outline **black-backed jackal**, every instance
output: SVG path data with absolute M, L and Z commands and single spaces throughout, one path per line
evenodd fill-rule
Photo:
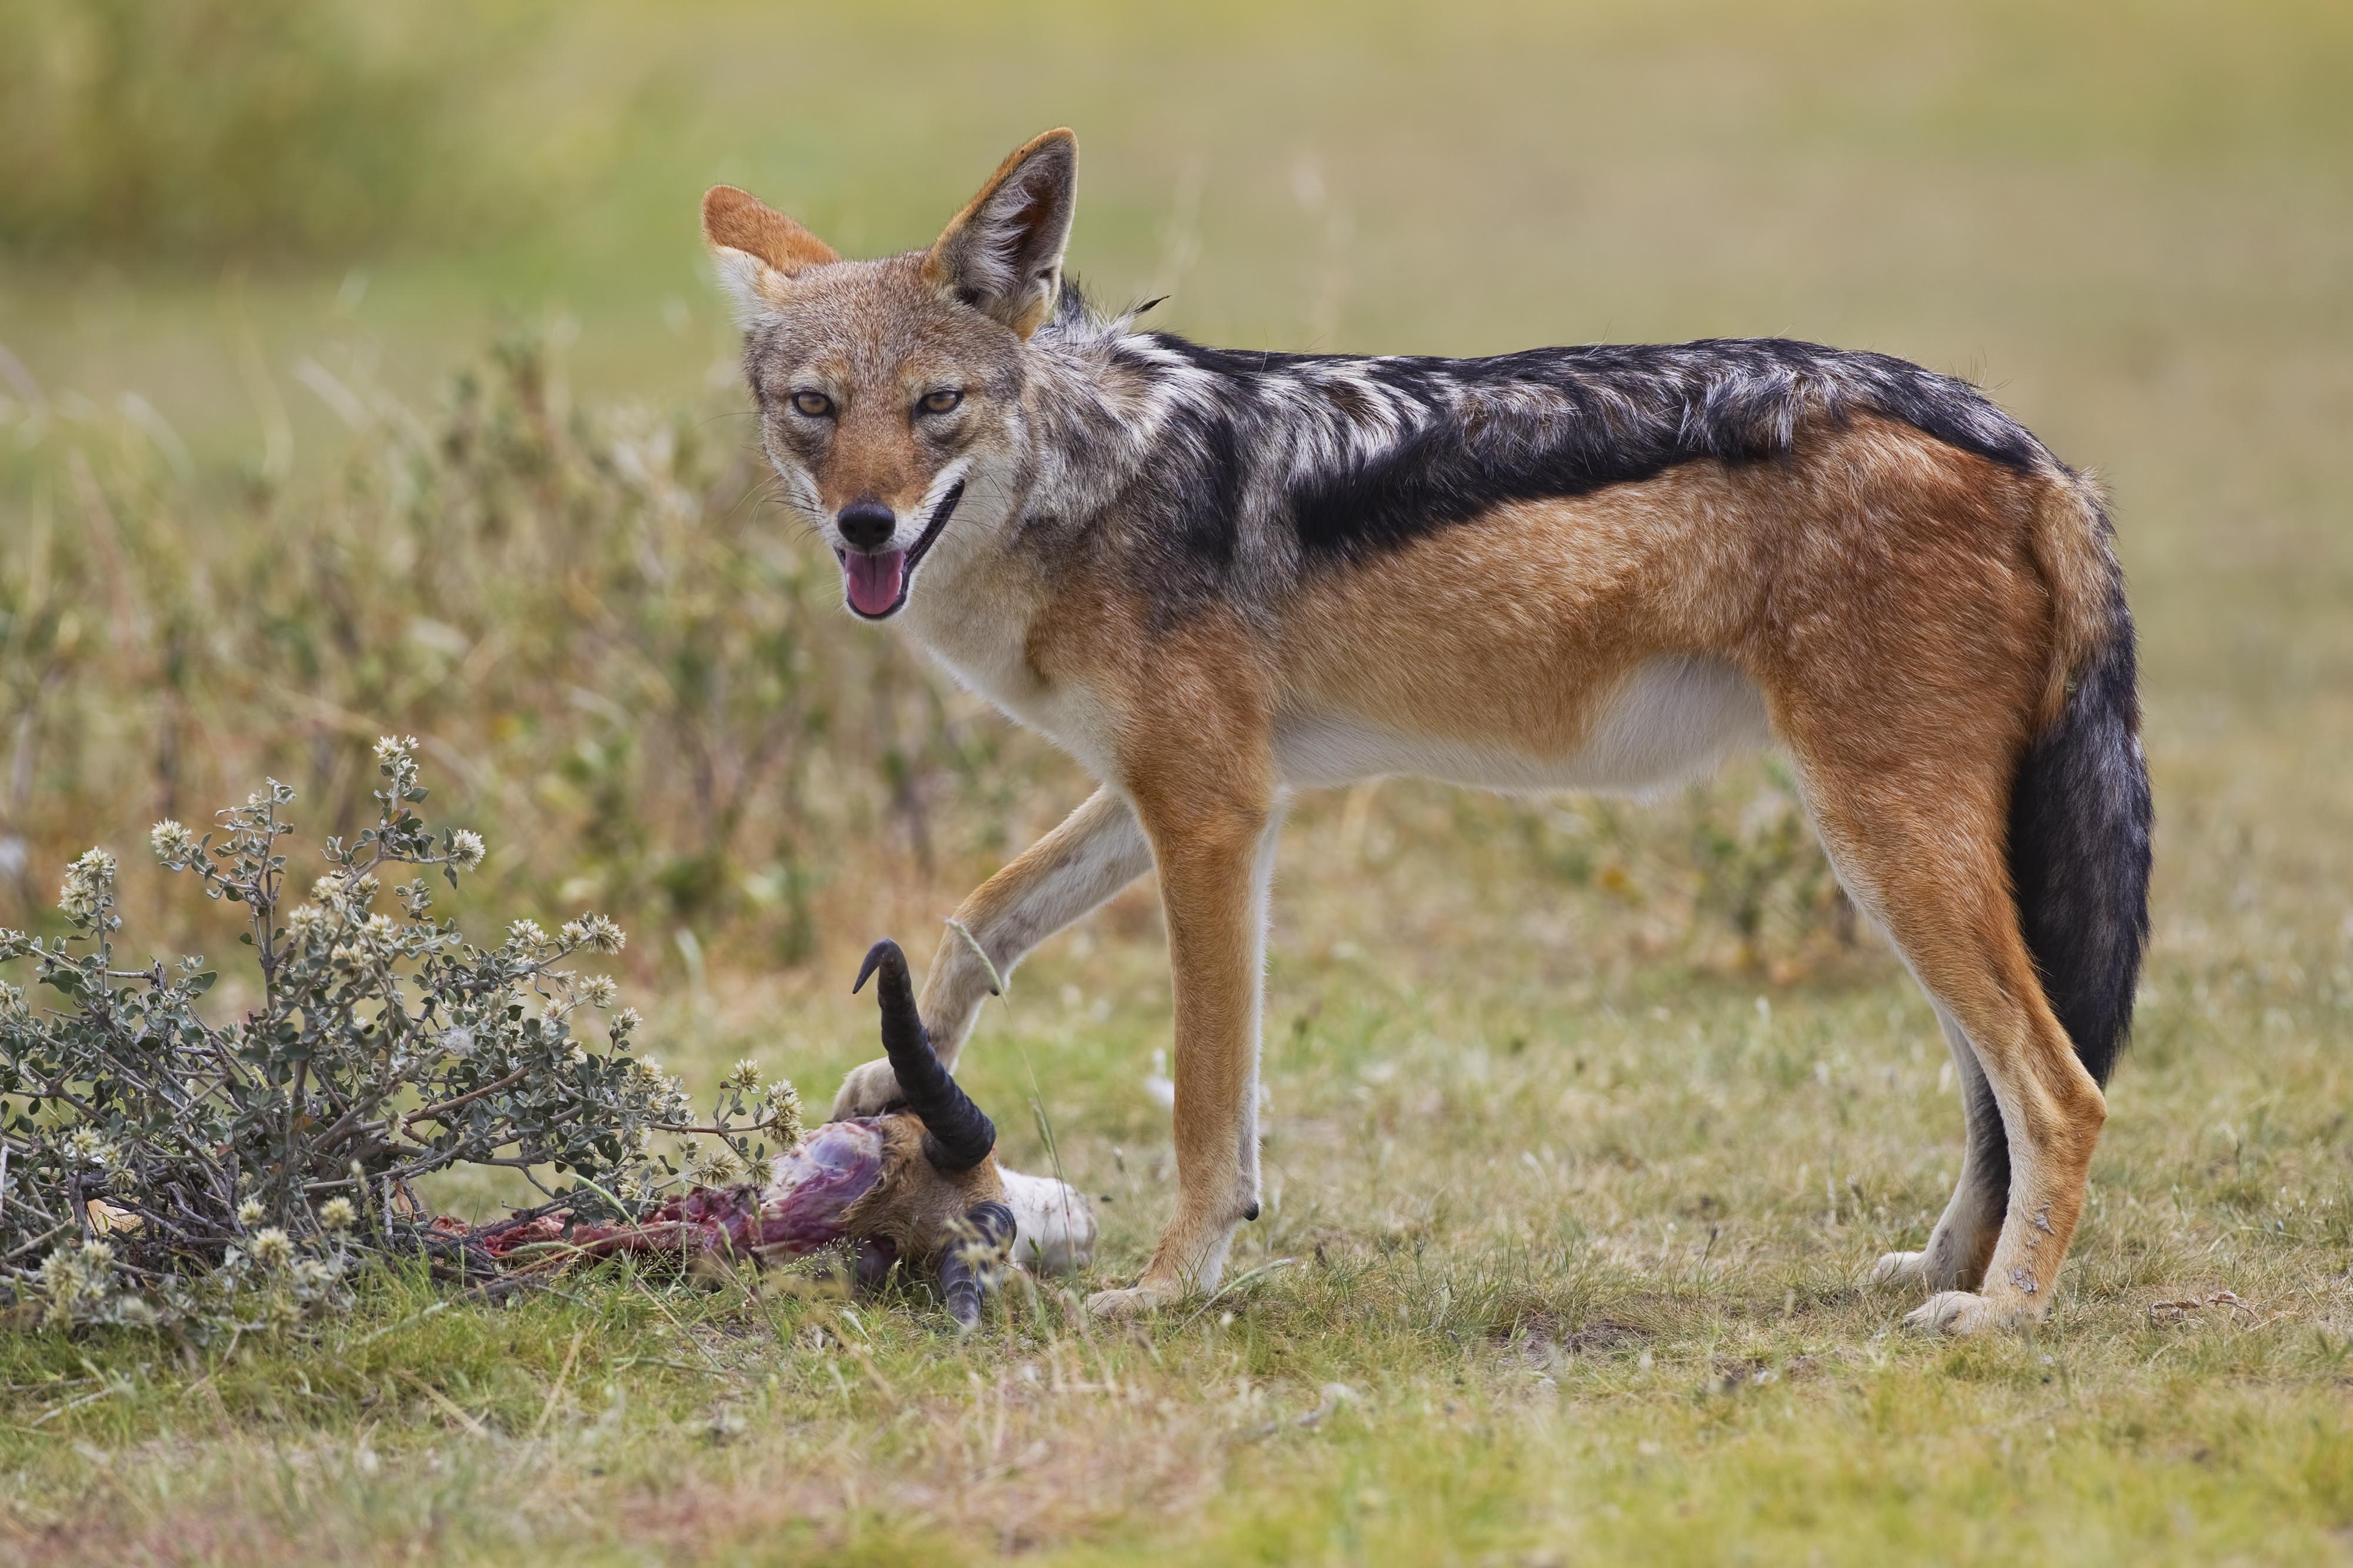
M 1874 1274 L 1927 1292 L 1912 1321 L 1951 1331 L 2031 1322 L 2045 1311 L 2083 1206 L 2108 1071 L 2127 1032 L 2145 930 L 2150 803 L 2139 741 L 2133 634 L 2098 493 L 1971 387 L 1892 358 L 1773 340 L 1552 349 L 1468 361 L 1222 352 L 1092 315 L 1060 274 L 1074 199 L 1076 142 L 1056 130 L 1015 152 L 927 251 L 853 261 L 738 189 L 709 192 L 702 226 L 745 331 L 744 365 L 783 494 L 836 551 L 852 612 L 901 626 L 959 679 L 1077 756 L 1103 787 L 956 911 L 989 963 L 955 938 L 936 950 L 920 1010 L 942 1059 L 953 1064 L 992 982 L 1040 941 L 1156 867 L 1174 967 L 1176 1208 L 1139 1284 L 1089 1303 L 1109 1314 L 1150 1309 L 1216 1282 L 1235 1226 L 1258 1215 L 1257 1093 L 1263 929 L 1278 821 L 1292 791 L 1401 772 L 1504 789 L 1647 790 L 1710 767 L 1734 749 L 1784 744 L 1842 884 L 1892 940 L 1936 1005 L 1965 1089 L 1967 1149 L 1957 1187 L 1923 1251 L 1882 1258 Z M 887 1061 L 851 1073 L 833 1113 L 875 1111 L 897 1093 Z

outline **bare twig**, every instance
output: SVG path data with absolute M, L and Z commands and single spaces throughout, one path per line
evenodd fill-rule
M 402 1120 L 404 1130 L 425 1120 L 445 1120 L 448 1112 L 519 1083 L 529 1075 L 530 1068 L 519 1068 L 491 1083 L 438 1104 L 410 1113 Z

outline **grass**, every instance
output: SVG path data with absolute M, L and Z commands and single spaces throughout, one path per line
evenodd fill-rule
M 727 351 L 682 216 L 709 178 L 747 182 L 855 249 L 917 243 L 1022 134 L 1067 120 L 1087 144 L 1078 264 L 1109 295 L 1176 291 L 1174 325 L 1228 342 L 1466 352 L 1539 342 L 1774 331 L 1889 350 L 1972 374 L 2114 490 L 2142 638 L 2160 823 L 2155 942 L 2081 1237 L 2048 1326 L 2031 1339 L 1945 1344 L 1895 1328 L 1907 1301 L 1855 1284 L 1880 1251 L 1920 1245 L 1957 1167 L 1960 1111 L 1927 1009 L 1883 949 L 1778 946 L 1761 974 L 1691 939 L 1682 901 L 1645 874 L 1569 876 L 1563 866 L 1608 848 L 1589 811 L 1492 802 L 1410 784 L 1303 804 L 1287 840 L 1269 989 L 1267 1217 L 1244 1232 L 1226 1296 L 1133 1330 L 1089 1329 L 1056 1284 L 959 1343 L 917 1302 L 850 1306 L 774 1287 L 592 1274 L 503 1307 L 452 1304 L 391 1279 L 312 1343 L 182 1349 L 143 1338 L 0 1336 L 0 1556 L 45 1561 L 1070 1562 L 2317 1562 L 2353 1557 L 2353 490 L 2340 451 L 2353 412 L 2353 138 L 2342 8 L 2282 3 L 2211 16 L 2155 2 L 2073 7 L 1622 6 L 1121 17 L 1061 6 L 902 26 L 864 12 L 689 7 L 660 26 L 589 6 L 532 68 L 628 130 L 575 206 L 530 236 L 382 258 L 224 283 L 132 258 L 85 270 L 0 264 L 0 336 L 54 400 L 146 395 L 206 467 L 259 460 L 244 334 L 290 409 L 292 495 L 340 447 L 289 371 L 302 354 L 369 360 L 421 403 L 505 304 L 578 318 L 570 374 L 582 399 L 692 396 Z M 965 1060 L 1016 1163 L 1044 1164 L 1033 1096 L 1071 1176 L 1107 1197 L 1103 1272 L 1133 1276 L 1166 1205 L 1168 1131 L 1141 1083 L 1166 1040 L 1167 974 L 1148 888 L 1025 966 Z M 690 964 L 659 927 L 633 945 L 649 1043 L 701 1088 L 744 1054 L 820 1096 L 873 1038 L 845 983 L 865 941 L 895 930 L 919 956 L 981 854 L 944 853 L 933 874 L 860 841 L 839 850 L 807 965 Z M 987 824 L 1016 843 L 1080 795 L 1074 774 L 1040 768 Z M 227 504 L 189 510 L 187 529 L 242 527 Z
M 1946 1344 L 1894 1329 L 1904 1300 L 1854 1288 L 1871 1258 L 1923 1236 L 1951 1175 L 1958 1113 L 1927 1013 L 1875 952 L 1776 993 L 1641 965 L 1624 982 L 1541 983 L 1558 945 L 1513 934 L 1514 910 L 1494 900 L 1478 933 L 1420 973 L 1288 942 L 1276 960 L 1268 1218 L 1247 1234 L 1229 1294 L 1131 1331 L 1089 1328 L 1060 1287 L 1020 1300 L 968 1343 L 913 1302 L 849 1305 L 742 1282 L 683 1283 L 603 1271 L 495 1310 L 391 1281 L 315 1345 L 180 1354 L 151 1342 L 12 1338 L 0 1346 L 10 1545 L 24 1557 L 182 1561 L 453 1560 L 883 1561 L 928 1552 L 1103 1561 L 1988 1560 L 2030 1552 L 2098 1561 L 2316 1560 L 2353 1520 L 2345 1121 L 2348 999 L 2341 977 L 2258 990 L 2167 942 L 2094 1177 L 2095 1205 L 2052 1322 L 2034 1338 Z M 1166 1186 L 1166 1132 L 1137 1083 L 1160 1027 L 1151 943 L 1126 940 L 1026 969 L 969 1078 L 1007 1125 L 1034 1071 L 1068 1166 L 1109 1197 L 1108 1268 L 1135 1266 Z M 714 1060 L 769 1041 L 780 1013 L 857 1049 L 860 1009 L 746 987 L 708 1016 L 655 1021 L 706 1038 Z M 1036 1134 L 1014 1131 L 1008 1153 L 1042 1164 Z M 1334 847 L 1330 823 L 1305 826 L 1307 854 Z M 1064 997 L 1083 977 L 1111 1006 Z

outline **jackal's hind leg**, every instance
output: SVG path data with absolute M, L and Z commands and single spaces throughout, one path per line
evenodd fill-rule
M 1936 1010 L 1957 1070 L 1966 1116 L 1963 1167 L 1951 1197 L 1923 1250 L 1883 1254 L 1872 1270 L 1872 1283 L 1915 1285 L 1931 1293 L 1978 1289 L 1999 1237 L 2009 1185 L 2009 1152 L 1997 1102 L 1974 1050 L 1955 1017 L 1940 1005 Z
M 1973 776 L 1965 766 L 1853 769 L 1799 747 L 1809 795 L 1827 847 L 1936 1003 L 1957 1021 L 1997 1109 L 2008 1160 L 2006 1194 L 1989 1260 L 1977 1264 L 1985 1201 L 1991 1189 L 1990 1141 L 1972 1137 L 1964 1186 L 1919 1265 L 1921 1282 L 1936 1289 L 1929 1271 L 1950 1269 L 1952 1281 L 1905 1319 L 1909 1325 L 1956 1333 L 2031 1326 L 2045 1315 L 2084 1201 L 2089 1165 L 2105 1115 L 2105 1099 L 2046 1003 L 2021 934 L 2004 862 L 2006 774 L 1989 768 Z

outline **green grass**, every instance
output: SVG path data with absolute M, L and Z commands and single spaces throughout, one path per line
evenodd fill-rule
M 1133 1330 L 1089 1329 L 1056 1284 L 962 1343 L 917 1301 L 849 1306 L 775 1289 L 589 1274 L 497 1309 L 389 1281 L 312 1342 L 186 1351 L 146 1338 L 0 1336 L 0 1555 L 26 1561 L 1134 1562 L 2319 1562 L 2353 1555 L 2353 489 L 2341 451 L 2353 418 L 2353 33 L 2340 6 L 2146 5 L 1899 10 L 1834 4 L 1103 14 L 1074 5 L 922 20 L 839 7 L 582 8 L 517 80 L 518 121 L 546 94 L 611 107 L 597 174 L 543 226 L 360 262 L 227 281 L 144 257 L 73 271 L 0 261 L 0 337 L 55 399 L 148 396 L 210 472 L 262 452 L 250 364 L 289 405 L 295 472 L 328 473 L 342 437 L 291 367 L 348 354 L 421 400 L 505 312 L 577 318 L 570 373 L 582 398 L 670 401 L 725 373 L 726 337 L 692 253 L 691 201 L 711 178 L 747 183 L 852 250 L 918 244 L 1023 134 L 1067 121 L 1086 146 L 1076 263 L 1113 298 L 1164 291 L 1172 325 L 1230 342 L 1470 352 L 1537 342 L 1778 331 L 1889 350 L 1970 374 L 2113 489 L 2141 636 L 2160 826 L 2154 938 L 2135 1045 L 2117 1071 L 2088 1215 L 2047 1327 L 2031 1339 L 1935 1342 L 1896 1327 L 1908 1301 L 1855 1285 L 1880 1251 L 1920 1245 L 1957 1168 L 1960 1112 L 1929 1012 L 1883 949 L 1810 950 L 1772 981 L 1725 966 L 1645 879 L 1579 884 L 1552 869 L 1580 820 L 1407 784 L 1303 805 L 1287 839 L 1269 990 L 1267 1216 L 1243 1235 L 1227 1297 Z M 1168 1202 L 1168 1127 L 1141 1085 L 1167 1034 L 1167 974 L 1148 889 L 1023 968 L 965 1061 L 1016 1163 L 1042 1167 L 1035 1096 L 1072 1178 L 1108 1198 L 1102 1272 L 1133 1276 Z M 845 984 L 864 942 L 892 930 L 922 957 L 973 856 L 934 872 L 854 846 L 807 968 L 690 973 L 657 931 L 633 945 L 649 1043 L 700 1088 L 747 1053 L 819 1099 L 872 1037 Z M 1018 842 L 1080 796 L 1076 775 L 1049 768 L 993 824 Z
M 1539 982 L 1546 948 L 1514 937 L 1501 900 L 1480 934 L 1484 981 L 1444 984 L 1287 942 L 1276 963 L 1268 1218 L 1246 1236 L 1228 1296 L 1133 1331 L 1089 1328 L 1060 1287 L 1021 1300 L 967 1343 L 917 1301 L 848 1305 L 767 1287 L 587 1274 L 499 1310 L 390 1283 L 311 1345 L 181 1352 L 143 1339 L 0 1341 L 8 1539 L 18 1552 L 105 1561 L 527 1560 L 857 1562 L 1016 1552 L 1054 1561 L 1980 1561 L 2035 1552 L 2096 1561 L 2314 1560 L 2353 1519 L 2343 1116 L 2348 1007 L 2342 981 L 2211 1006 L 2237 964 L 2192 963 L 2168 942 L 2094 1177 L 2095 1203 L 2052 1322 L 2032 1339 L 1939 1343 L 1895 1328 L 1905 1300 L 1854 1288 L 1879 1250 L 1918 1242 L 1950 1179 L 1958 1115 L 1929 1016 L 1878 953 L 1777 994 L 1646 966 L 1572 1007 Z M 1127 942 L 1025 970 L 968 1077 L 1009 1129 L 1034 1071 L 1069 1169 L 1109 1197 L 1106 1267 L 1132 1269 L 1146 1247 L 1165 1187 L 1166 1133 L 1136 1083 L 1160 1027 L 1150 944 Z M 724 1058 L 769 1039 L 778 1012 L 847 1043 L 825 1066 L 856 1056 L 860 1009 L 750 988 L 712 1016 L 656 1020 Z M 1113 1000 L 1107 1017 L 1059 994 L 1083 979 Z M 1042 1164 L 1035 1133 L 1011 1131 L 1008 1154 Z M 2242 1304 L 2149 1310 L 2230 1290 Z

